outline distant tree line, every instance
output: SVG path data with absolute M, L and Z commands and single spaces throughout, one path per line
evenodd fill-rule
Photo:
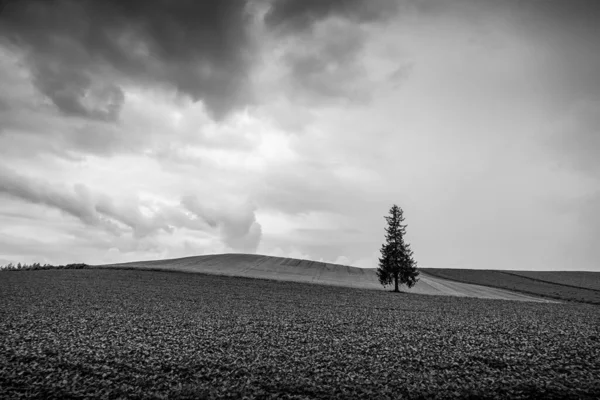
M 28 264 L 24 263 L 24 264 L 19 263 L 17 264 L 10 263 L 6 265 L 0 265 L 0 270 L 5 271 L 37 270 L 58 269 L 82 269 L 88 267 L 88 265 L 84 263 L 75 263 L 63 265 L 42 264 L 38 263 Z

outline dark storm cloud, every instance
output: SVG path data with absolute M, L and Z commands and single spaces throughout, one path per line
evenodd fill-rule
M 546 96 L 546 105 L 552 117 L 549 121 L 548 131 L 554 133 L 549 137 L 553 142 L 552 156 L 566 167 L 600 179 L 600 97 L 600 8 L 600 2 L 595 0 L 582 0 L 562 1 L 558 0 L 530 1 L 523 0 L 513 4 L 513 14 L 519 27 L 536 44 L 530 47 L 532 54 L 547 54 L 547 62 L 533 81 L 539 81 Z
M 357 98 L 367 96 L 357 87 L 366 73 L 360 61 L 360 54 L 365 42 L 364 34 L 351 25 L 330 26 L 326 32 L 316 34 L 308 45 L 291 47 L 283 59 L 289 71 L 292 86 L 296 92 L 309 94 L 312 102 L 315 95 L 321 98 Z
M 488 48 L 493 46 L 487 39 L 485 33 L 487 29 L 474 29 L 489 27 L 489 31 L 498 31 L 510 38 L 502 46 L 520 47 L 526 51 L 529 59 L 536 63 L 538 69 L 531 74 L 527 83 L 529 88 L 545 100 L 532 104 L 543 108 L 548 115 L 548 127 L 545 133 L 553 143 L 551 155 L 571 168 L 598 174 L 600 166 L 600 120 L 597 116 L 600 109 L 600 8 L 600 1 L 594 0 L 459 0 L 447 1 L 423 0 L 412 2 L 417 18 L 425 21 L 429 17 L 444 18 L 459 22 L 461 26 L 473 28 L 472 37 Z M 523 71 L 528 67 L 523 63 Z
M 600 2 L 593 0 L 581 0 L 563 1 L 559 0 L 531 1 L 523 1 L 515 5 L 512 10 L 516 22 L 522 30 L 535 39 L 537 45 L 550 51 L 554 57 L 548 68 L 552 75 L 556 89 L 555 97 L 564 100 L 559 104 L 564 105 L 564 101 L 579 101 L 582 95 L 598 97 L 600 90 L 600 81 L 597 74 L 600 69 L 600 23 Z M 531 52 L 537 52 L 539 48 L 532 48 Z
M 371 22 L 386 18 L 394 14 L 398 7 L 399 2 L 395 0 L 275 0 L 265 16 L 265 21 L 268 26 L 272 28 L 282 28 L 289 31 L 300 31 L 310 28 L 315 22 L 336 16 L 346 18 L 356 22 Z
M 58 69 L 40 63 L 36 69 L 34 83 L 40 91 L 50 98 L 57 107 L 66 115 L 80 116 L 92 119 L 111 121 L 117 120 L 125 98 L 122 90 L 114 84 L 107 84 L 93 85 L 90 75 L 78 70 L 73 71 L 68 68 L 59 67 Z
M 282 60 L 287 71 L 287 77 L 295 98 L 305 98 L 308 103 L 331 99 L 339 99 L 364 100 L 369 98 L 369 89 L 360 85 L 365 83 L 366 71 L 363 64 L 362 51 L 364 47 L 367 35 L 362 25 L 386 21 L 395 16 L 401 3 L 395 0 L 329 0 L 323 1 L 311 0 L 307 1 L 297 0 L 274 0 L 264 18 L 266 26 L 275 33 L 288 35 L 294 43 L 285 50 Z
M 548 19 L 556 22 L 561 21 L 567 24 L 580 23 L 588 24 L 597 22 L 596 18 L 600 10 L 600 4 L 595 0 L 573 0 L 566 2 L 562 0 L 513 0 L 508 2 L 524 11 L 535 12 L 539 19 L 543 20 Z M 494 3 L 494 0 L 488 0 L 488 2 Z
M 248 72 L 252 50 L 247 30 L 249 18 L 244 0 L 193 1 L 189 0 L 125 1 L 60 0 L 54 1 L 22 0 L 7 3 L 0 15 L 0 38 L 27 53 L 35 84 L 63 113 L 105 120 L 117 118 L 124 97 L 119 86 L 131 82 L 172 87 L 196 100 L 202 100 L 214 116 L 221 117 L 249 100 Z

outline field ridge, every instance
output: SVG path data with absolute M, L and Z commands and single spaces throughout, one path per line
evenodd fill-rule
M 458 282 L 471 284 L 475 283 L 473 281 L 468 279 L 454 278 L 448 278 L 441 274 L 436 273 L 429 270 L 425 272 L 430 275 L 445 279 L 447 279 Z M 502 288 L 502 286 L 497 286 L 490 283 L 476 283 L 484 286 L 495 288 L 499 288 L 498 287 Z M 532 291 L 513 289 L 512 290 L 527 294 L 537 294 Z M 499 273 L 503 273 L 503 271 L 497 270 L 483 270 L 486 271 L 494 271 Z M 559 299 L 559 298 L 548 295 L 546 297 L 555 299 Z M 547 283 L 553 284 L 551 281 Z M 516 275 L 514 275 L 520 277 L 522 276 Z
M 421 271 L 433 276 L 467 284 L 472 284 L 508 290 L 515 292 L 552 299 L 567 301 L 572 301 L 600 305 L 600 291 L 584 287 L 569 285 L 563 285 L 558 283 L 535 279 L 515 273 L 511 273 L 503 270 L 477 270 L 445 268 L 423 268 Z M 511 277 L 514 279 L 504 279 L 500 276 Z
M 518 273 L 510 271 L 498 270 L 500 272 L 511 275 L 516 276 L 523 278 L 528 279 L 539 282 L 549 283 L 550 284 L 564 286 L 579 289 L 589 290 L 593 291 L 598 292 L 600 293 L 600 289 L 597 289 L 586 287 L 574 285 L 558 282 L 551 281 L 538 278 L 536 278 Z

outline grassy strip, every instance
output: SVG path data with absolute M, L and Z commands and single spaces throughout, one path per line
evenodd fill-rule
M 550 304 L 433 296 L 423 296 L 296 283 L 206 275 L 122 270 L 85 269 L 39 271 L 35 273 L 3 274 L 0 278 L 0 398 L 243 398 L 485 398 L 597 398 L 600 393 L 600 308 L 583 304 Z
M 512 275 L 539 282 L 548 283 L 550 284 L 563 286 L 572 288 L 589 290 L 597 292 L 600 292 L 600 289 L 591 288 L 574 285 L 561 282 L 557 282 L 541 279 L 534 276 L 530 276 L 522 274 L 517 272 L 509 271 L 500 271 L 506 274 Z
M 593 290 L 579 287 L 575 287 L 542 281 L 533 279 L 519 275 L 496 270 L 445 269 L 439 268 L 423 268 L 423 272 L 436 277 L 442 278 L 464 283 L 476 284 L 491 287 L 505 289 L 517 292 L 566 301 L 573 301 L 594 304 L 600 304 L 600 292 Z
M 582 271 L 512 271 L 504 271 L 504 272 L 552 283 L 600 291 L 600 272 Z

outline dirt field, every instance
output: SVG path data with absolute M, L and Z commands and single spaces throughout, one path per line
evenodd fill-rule
M 600 308 L 589 304 L 569 303 L 554 304 L 440 296 L 411 295 L 334 286 L 200 274 L 110 269 L 0 271 L 0 399 L 341 399 L 600 399 Z

